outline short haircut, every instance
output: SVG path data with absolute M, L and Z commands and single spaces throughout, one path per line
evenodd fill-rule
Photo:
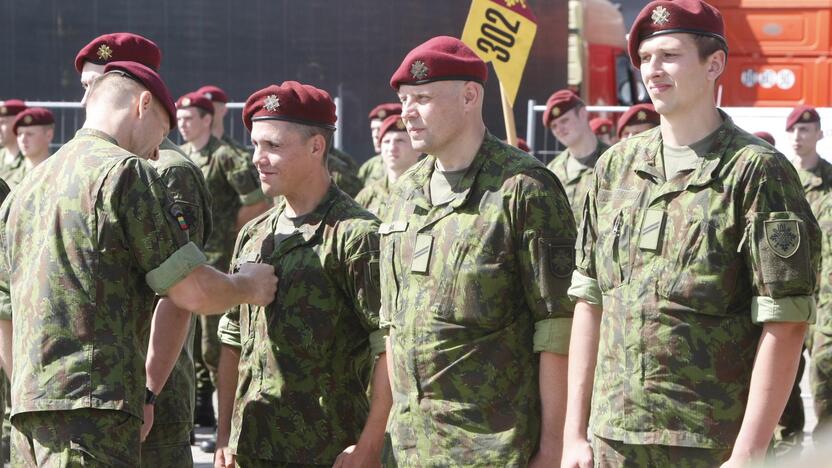
M 299 132 L 301 136 L 305 141 L 317 135 L 324 137 L 325 143 L 325 150 L 323 159 L 323 163 L 326 164 L 329 153 L 332 147 L 334 134 L 334 130 L 327 129 L 322 127 L 311 125 L 307 125 L 291 122 L 295 130 Z
M 717 51 L 721 50 L 726 53 L 726 59 L 728 54 L 728 49 L 725 42 L 714 37 L 700 34 L 694 34 L 694 39 L 698 52 L 700 62 L 704 62 L 709 57 Z

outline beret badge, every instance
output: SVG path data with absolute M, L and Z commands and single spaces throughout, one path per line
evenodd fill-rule
M 808 121 L 811 119 L 811 115 L 810 112 L 807 111 L 802 114 L 802 120 L 807 121 Z
M 26 115 L 23 120 L 26 125 L 27 123 L 27 125 L 32 123 L 33 119 L 31 115 Z
M 646 112 L 642 111 L 639 111 L 637 114 L 637 119 L 640 121 L 645 121 L 647 117 Z
M 191 99 L 187 97 L 186 97 L 181 100 L 183 108 L 184 107 L 187 107 L 191 105 Z
M 420 80 L 425 79 L 430 71 L 427 66 L 422 60 L 416 60 L 411 66 L 410 70 L 411 74 L 415 79 Z
M 558 107 L 553 107 L 551 113 L 553 117 L 556 117 L 560 116 L 561 112 L 560 108 Z
M 406 128 L 404 123 L 402 120 L 398 120 L 396 123 L 396 128 L 400 130 L 404 130 Z
M 382 109 L 383 110 L 379 110 L 377 114 L 378 118 L 382 119 L 386 118 L 387 114 L 387 112 L 386 111 Z
M 276 95 L 272 94 L 267 96 L 264 102 L 264 108 L 271 112 L 276 112 L 280 105 L 279 99 Z
M 97 51 L 97 55 L 99 59 L 106 61 L 112 58 L 113 52 L 111 48 L 106 44 L 101 44 Z
M 670 17 L 670 13 L 667 9 L 662 6 L 659 6 L 652 11 L 651 18 L 654 24 L 661 25 L 669 22 Z
M 6 115 L 8 112 L 8 110 L 6 106 L 0 106 L 0 115 Z

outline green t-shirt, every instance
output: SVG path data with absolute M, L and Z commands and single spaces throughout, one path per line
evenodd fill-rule
M 706 137 L 688 146 L 675 147 L 665 143 L 663 145 L 663 160 L 666 180 L 670 180 L 681 172 L 686 172 L 695 170 L 708 150 L 716 139 L 719 128 Z
M 430 181 L 429 189 L 431 202 L 433 206 L 441 206 L 454 200 L 459 190 L 460 183 L 465 175 L 467 168 L 454 171 L 442 171 L 435 165 Z

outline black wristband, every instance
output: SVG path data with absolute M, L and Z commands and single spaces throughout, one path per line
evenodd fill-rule
M 157 395 L 150 390 L 150 389 L 146 387 L 145 396 L 145 404 L 149 404 L 153 405 L 156 403 Z

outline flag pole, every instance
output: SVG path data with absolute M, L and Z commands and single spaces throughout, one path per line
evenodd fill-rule
M 500 90 L 503 114 L 506 130 L 506 141 L 513 146 L 517 146 L 517 134 L 512 105 L 509 103 L 505 89 L 502 82 L 500 80 Z

